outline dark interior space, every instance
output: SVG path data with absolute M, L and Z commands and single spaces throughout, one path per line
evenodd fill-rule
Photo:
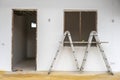
M 88 41 L 89 36 L 90 32 L 94 30 L 95 32 L 97 29 L 96 30 L 97 26 L 97 12 L 95 11 L 80 11 L 82 12 L 78 11 L 80 12 L 74 11 L 70 12 L 65 12 L 64 15 L 65 20 L 64 23 L 65 24 L 64 31 L 68 30 L 69 31 L 70 31 L 72 38 L 73 42 L 83 41 L 84 42 Z M 88 44 L 86 43 L 82 43 L 84 44 L 78 43 L 74 43 L 74 46 L 84 46 Z M 68 43 L 63 44 L 66 46 L 70 46 L 70 44 Z M 65 40 L 65 41 L 69 41 L 67 37 Z M 97 44 L 93 44 L 91 45 L 95 45 Z M 94 42 L 94 39 L 93 40 Z
M 25 11 L 13 10 L 13 33 L 12 37 L 13 35 L 12 46 L 12 70 L 15 71 L 19 70 L 24 71 L 31 71 L 36 70 L 36 37 L 37 23 L 36 19 L 37 15 L 37 12 L 35 11 Z

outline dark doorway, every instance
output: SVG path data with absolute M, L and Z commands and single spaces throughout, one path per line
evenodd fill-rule
M 37 44 L 36 38 L 37 26 L 37 11 L 35 10 L 13 10 L 13 26 L 12 33 L 13 31 L 12 36 L 12 70 L 15 71 L 21 70 L 22 71 L 32 71 L 36 70 L 36 54 L 37 48 L 36 44 Z
M 90 32 L 94 30 L 95 32 L 97 29 L 96 30 L 97 26 L 97 12 L 95 11 L 68 11 L 64 13 L 65 23 L 64 31 L 68 30 L 69 31 L 70 31 L 72 38 L 73 41 L 78 41 L 76 42 L 81 41 L 87 41 L 89 37 Z M 74 43 L 75 46 L 82 46 L 83 44 L 83 46 L 87 44 L 84 44 Z M 66 43 L 63 45 L 69 46 L 70 46 L 70 45 Z M 65 40 L 66 41 L 68 41 L 67 37 Z

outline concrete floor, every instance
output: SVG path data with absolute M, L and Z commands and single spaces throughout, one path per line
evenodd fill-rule
M 13 72 L 15 73 L 11 72 L 2 72 L 1 70 L 0 75 L 0 80 L 120 80 L 120 73 L 115 73 L 115 75 L 113 76 L 106 73 L 96 73 L 98 74 L 94 73 L 83 73 L 83 74 L 71 72 L 52 72 L 52 74 L 48 75 L 47 72 Z
M 35 59 L 28 59 L 24 60 L 19 63 L 13 67 L 13 71 L 18 71 L 16 70 L 21 71 L 35 71 L 36 63 L 35 64 Z

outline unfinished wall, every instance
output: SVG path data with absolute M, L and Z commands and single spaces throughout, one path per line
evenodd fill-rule
M 110 42 L 107 44 L 103 44 L 104 46 L 105 51 L 111 66 L 112 66 L 113 71 L 120 71 L 120 67 L 119 55 L 120 57 L 119 51 L 120 43 L 117 41 L 120 41 L 120 37 L 116 36 L 116 35 L 120 34 L 120 26 L 119 28 L 120 22 L 120 9 L 119 11 L 120 4 L 120 0 L 68 0 L 51 0 L 53 1 L 39 0 L 34 1 L 32 0 L 27 0 L 23 1 L 17 0 L 9 0 L 11 1 L 0 0 L 0 35 L 1 33 L 0 37 L 0 56 L 1 54 L 0 58 L 0 70 L 11 70 L 11 50 L 12 30 L 12 11 L 11 9 L 15 8 L 22 9 L 26 8 L 27 9 L 37 9 L 38 13 L 38 20 L 37 41 L 38 39 L 37 46 L 37 70 L 40 71 L 47 71 L 54 56 L 60 39 L 64 31 L 63 26 L 64 28 L 64 10 L 68 9 L 75 10 L 96 10 L 98 14 L 97 29 L 99 36 L 102 41 L 106 41 Z M 70 48 L 66 47 L 58 58 L 58 59 L 55 65 L 54 70 L 71 71 L 76 71 L 76 67 L 75 67 L 73 58 L 71 54 Z M 85 70 L 90 71 L 105 71 L 106 69 L 103 62 L 101 58 L 99 59 L 100 54 L 98 52 L 96 48 L 91 48 L 91 49 L 86 66 Z M 77 53 L 76 52 L 80 64 L 83 57 L 83 53 L 85 49 L 84 47 L 77 47 L 79 48 L 75 48 Z
M 36 21 L 35 15 L 33 18 L 33 16 L 29 17 L 31 16 L 27 16 L 26 19 L 27 33 L 27 57 L 30 58 L 35 58 L 36 54 L 36 28 L 31 28 L 31 22 Z
M 20 16 L 14 15 L 14 21 L 13 26 L 14 24 L 13 29 L 13 35 L 14 33 L 13 38 L 13 50 L 11 51 L 13 51 L 12 55 L 13 57 L 13 61 L 12 59 L 13 63 L 12 61 L 13 65 L 13 66 L 17 64 L 23 60 L 25 59 L 27 50 L 26 47 L 27 46 L 26 39 L 26 33 L 25 20 L 24 16 Z

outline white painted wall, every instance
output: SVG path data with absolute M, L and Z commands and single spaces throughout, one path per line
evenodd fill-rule
M 44 0 L 35 0 L 37 1 L 29 0 L 23 0 L 25 1 L 19 0 L 0 0 L 0 49 L 0 69 L 2 70 L 6 70 L 10 71 L 11 69 L 11 53 L 12 29 L 12 9 L 37 9 L 38 13 L 38 25 L 37 38 L 38 42 L 37 47 L 37 70 L 40 71 L 47 71 L 55 54 L 56 50 L 57 49 L 59 40 L 60 40 L 63 33 L 64 21 L 64 10 L 66 9 L 85 10 L 96 10 L 98 13 L 98 25 L 97 23 L 99 38 L 103 41 L 108 41 L 109 43 L 107 44 L 103 44 L 106 54 L 112 67 L 113 71 L 120 71 L 120 63 L 119 59 L 120 56 L 119 51 L 120 43 L 117 42 L 120 41 L 120 37 L 118 35 L 120 34 L 119 30 L 120 30 L 119 24 L 120 26 L 120 9 L 119 11 L 120 0 L 58 0 L 50 0 L 52 1 Z M 75 68 L 73 57 L 72 58 L 70 49 L 66 47 L 58 58 L 58 59 L 55 65 L 54 70 L 58 71 L 62 70 L 63 71 L 76 71 L 76 66 Z M 95 48 L 91 48 L 85 70 L 90 71 L 102 71 L 106 70 L 106 69 L 102 60 Z M 83 53 L 85 49 L 84 47 L 77 47 L 79 48 L 75 48 L 77 53 L 76 54 L 80 64 L 83 57 Z M 114 23 L 112 23 L 112 19 L 114 19 Z M 50 17 L 50 23 L 48 20 Z

